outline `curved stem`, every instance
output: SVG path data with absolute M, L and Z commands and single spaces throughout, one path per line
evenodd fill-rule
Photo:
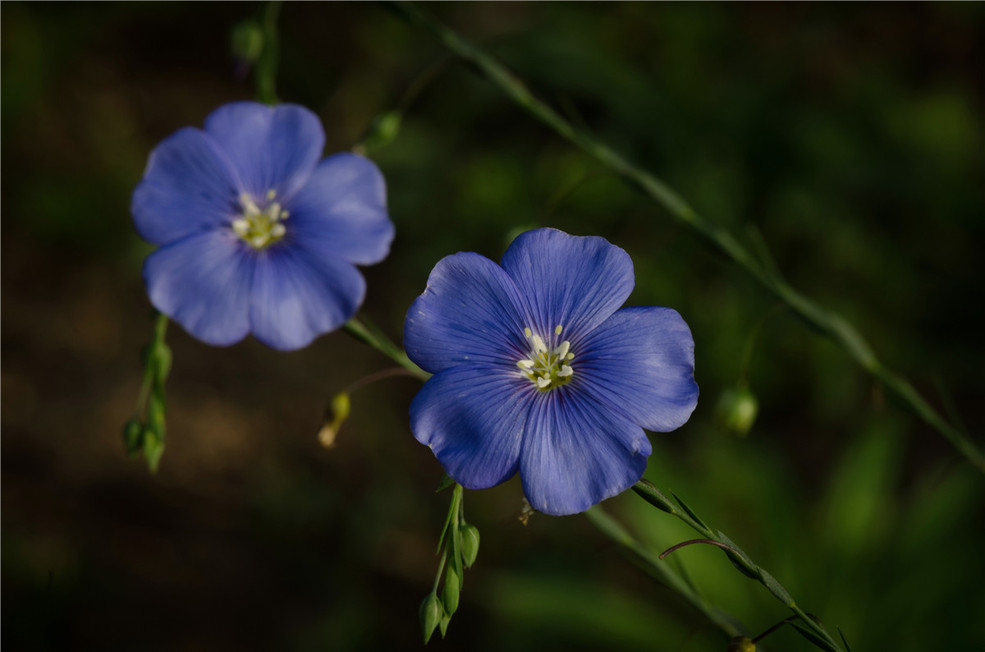
M 354 317 L 342 327 L 345 332 L 382 353 L 404 368 L 412 375 L 424 381 L 432 376 L 412 362 L 404 351 L 390 340 L 377 328 L 371 325 L 365 317 L 361 320 Z
M 548 105 L 534 97 L 527 85 L 487 53 L 409 2 L 388 2 L 386 6 L 409 22 L 427 29 L 433 36 L 482 75 L 524 110 L 554 131 L 618 174 L 630 185 L 662 206 L 670 217 L 690 229 L 709 246 L 737 264 L 814 329 L 834 341 L 860 366 L 881 382 L 914 414 L 950 442 L 956 450 L 980 470 L 985 472 L 985 453 L 960 430 L 942 417 L 907 381 L 880 362 L 867 342 L 852 325 L 834 312 L 824 309 L 788 284 L 776 271 L 755 256 L 726 229 L 702 217 L 672 188 L 650 173 L 631 164 L 619 154 L 584 131 L 576 128 Z

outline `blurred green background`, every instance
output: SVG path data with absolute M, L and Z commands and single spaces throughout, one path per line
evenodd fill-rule
M 119 430 L 133 408 L 141 377 L 139 352 L 152 330 L 139 267 L 148 250 L 130 226 L 129 198 L 155 143 L 225 102 L 253 97 L 253 82 L 230 57 L 230 30 L 263 10 L 255 4 L 2 4 L 2 643 L 7 650 L 421 650 L 416 608 L 432 585 L 435 547 L 449 494 L 434 495 L 441 467 L 409 434 L 406 412 L 417 382 L 395 378 L 362 389 L 335 448 L 324 450 L 315 437 L 329 396 L 389 362 L 342 334 L 327 335 L 301 352 L 281 355 L 250 340 L 226 349 L 207 348 L 173 326 L 168 445 L 158 476 L 124 455 Z M 701 401 L 691 421 L 676 433 L 656 435 L 647 477 L 676 493 L 783 582 L 803 607 L 844 632 L 854 650 L 985 650 L 985 480 L 934 433 L 895 405 L 844 353 L 775 305 L 758 286 L 610 174 L 520 111 L 431 40 L 376 4 L 290 4 L 281 7 L 278 94 L 320 114 L 331 152 L 353 147 L 374 117 L 400 104 L 407 112 L 397 140 L 370 153 L 385 173 L 397 236 L 389 259 L 366 271 L 370 289 L 364 312 L 398 339 L 405 311 L 438 258 L 465 249 L 497 259 L 518 230 L 544 225 L 607 238 L 633 255 L 638 283 L 629 303 L 673 306 L 694 330 Z M 985 13 L 981 4 L 834 5 L 518 4 L 428 5 L 430 10 L 502 59 L 563 114 L 674 186 L 698 211 L 750 242 L 763 239 L 791 284 L 852 320 L 888 364 L 908 377 L 942 411 L 951 402 L 980 443 L 985 399 L 981 251 L 985 233 Z M 466 516 L 482 532 L 482 546 L 446 640 L 432 640 L 433 650 L 725 650 L 725 638 L 668 590 L 648 579 L 582 517 L 518 519 L 522 495 L 516 479 L 498 488 L 466 494 Z M 733 613 L 756 635 L 788 614 L 763 588 L 738 574 L 719 551 L 696 546 L 673 553 L 708 599 Z M 693 535 L 676 521 L 627 494 L 603 505 L 658 551 Z M 747 437 L 736 437 L 715 418 L 716 402 L 744 376 L 761 412 Z M 792 629 L 766 638 L 763 650 L 812 650 Z M 745 372 L 742 357 L 758 331 Z

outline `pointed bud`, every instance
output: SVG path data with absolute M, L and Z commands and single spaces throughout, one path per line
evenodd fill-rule
M 422 631 L 424 643 L 427 644 L 434 631 L 438 626 L 444 614 L 441 602 L 433 591 L 422 603 L 419 609 L 419 615 Z
M 744 384 L 723 391 L 716 407 L 715 417 L 719 424 L 725 429 L 738 436 L 745 436 L 753 426 L 758 413 L 758 400 Z
M 123 429 L 123 440 L 127 454 L 131 457 L 135 456 L 141 449 L 143 445 L 144 433 L 144 428 L 142 422 L 136 418 L 131 418 L 125 425 Z
M 445 612 L 450 616 L 455 613 L 458 607 L 461 587 L 461 578 L 459 574 L 455 569 L 453 564 L 450 564 L 446 570 L 442 595 L 442 600 Z
M 474 526 L 470 524 L 463 524 L 459 530 L 459 548 L 462 554 L 462 561 L 465 568 L 471 568 L 477 557 L 480 539 L 478 529 Z

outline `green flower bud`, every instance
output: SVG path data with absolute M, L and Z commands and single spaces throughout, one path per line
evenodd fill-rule
M 402 114 L 398 111 L 394 110 L 382 114 L 378 116 L 373 120 L 361 142 L 361 145 L 364 150 L 370 150 L 382 147 L 393 141 L 398 135 L 400 130 L 402 119 Z
M 444 584 L 442 594 L 442 600 L 445 611 L 449 616 L 455 613 L 458 607 L 461 587 L 461 577 L 451 563 L 446 570 Z
M 434 631 L 438 626 L 444 615 L 442 604 L 434 592 L 431 592 L 422 603 L 419 609 L 419 615 L 422 631 L 424 643 L 427 644 Z
M 144 433 L 144 428 L 142 422 L 136 418 L 131 418 L 125 425 L 123 429 L 123 440 L 127 454 L 132 457 L 140 451 L 143 445 Z
M 263 32 L 256 20 L 245 20 L 234 27 L 231 34 L 230 43 L 232 55 L 238 60 L 248 65 L 256 62 L 262 53 L 264 40 Z
M 725 652 L 756 652 L 756 645 L 750 638 L 743 636 L 739 636 L 731 639 Z
M 333 446 L 341 426 L 348 417 L 351 409 L 351 403 L 349 394 L 345 392 L 341 392 L 334 397 L 325 412 L 325 419 L 321 428 L 318 434 L 318 438 L 320 442 L 325 448 L 329 448 Z
M 463 524 L 459 530 L 459 548 L 462 554 L 462 561 L 465 568 L 470 568 L 476 560 L 479 547 L 480 538 L 478 529 L 474 526 L 470 524 Z
M 745 436 L 753 425 L 758 413 L 758 400 L 743 383 L 735 387 L 725 390 L 720 397 L 716 409 L 716 419 L 722 427 L 738 436 Z

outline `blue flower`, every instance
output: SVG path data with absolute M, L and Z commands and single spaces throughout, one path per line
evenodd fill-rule
M 386 256 L 395 231 L 386 211 L 385 182 L 378 168 L 369 160 L 346 152 L 320 160 L 325 138 L 319 119 L 307 109 L 294 105 L 268 106 L 248 101 L 224 105 L 208 116 L 203 129 L 184 127 L 163 141 L 152 151 L 142 180 L 135 190 L 131 209 L 136 227 L 142 238 L 160 247 L 145 260 L 144 277 L 151 303 L 199 339 L 212 345 L 230 345 L 250 334 L 275 349 L 290 350 L 304 347 L 319 335 L 337 328 L 354 314 L 365 296 L 365 281 L 354 265 L 376 264 Z
M 626 252 L 599 237 L 575 237 L 551 228 L 524 232 L 510 245 L 499 265 L 476 253 L 460 253 L 443 258 L 433 269 L 424 292 L 408 309 L 404 334 L 407 353 L 422 368 L 434 374 L 411 403 L 411 428 L 418 441 L 429 446 L 452 478 L 469 489 L 491 488 L 519 472 L 526 497 L 534 509 L 553 515 L 575 514 L 632 486 L 642 475 L 652 448 L 643 429 L 666 432 L 685 424 L 696 405 L 698 389 L 693 377 L 693 340 L 688 327 L 676 310 L 660 307 L 620 307 L 634 287 L 633 263 Z

